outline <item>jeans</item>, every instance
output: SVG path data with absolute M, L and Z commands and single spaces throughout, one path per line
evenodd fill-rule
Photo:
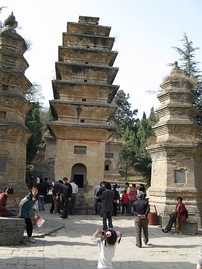
M 107 230 L 108 229 L 107 226 L 107 218 L 108 220 L 108 225 L 109 229 L 113 229 L 112 220 L 112 212 L 102 212 L 103 216 L 103 230 Z
M 76 197 L 77 199 L 76 193 L 72 193 L 72 196 L 70 201 L 69 210 L 71 215 L 74 215 L 76 204 Z
M 68 198 L 64 198 L 62 199 L 63 205 L 63 209 L 62 218 L 68 218 L 68 213 L 69 199 Z
M 94 211 L 95 215 L 100 215 L 101 211 L 101 204 L 100 199 L 94 199 L 94 205 L 95 213 Z
M 44 196 L 43 195 L 39 195 L 38 201 L 38 205 L 39 211 L 44 210 Z

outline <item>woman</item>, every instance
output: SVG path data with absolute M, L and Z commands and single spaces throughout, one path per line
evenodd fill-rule
M 34 207 L 36 211 L 36 215 L 38 216 L 38 190 L 36 187 L 32 187 L 32 188 L 31 192 L 20 201 L 19 208 L 18 218 L 23 218 L 25 219 L 27 235 L 28 235 L 28 242 L 33 243 L 35 243 L 36 242 L 34 238 L 32 236 L 33 227 L 32 222 L 30 215 L 30 210 Z
M 144 185 L 144 184 L 141 183 L 139 186 L 139 191 L 143 192 L 144 194 L 144 198 L 146 198 L 146 189 Z
M 16 216 L 16 213 L 11 211 L 7 210 L 7 198 L 8 198 L 13 195 L 13 188 L 11 187 L 6 187 L 4 190 L 4 192 L 0 194 L 0 216 L 3 217 L 9 217 Z
M 162 232 L 167 233 L 171 230 L 173 223 L 176 222 L 176 223 L 175 227 L 179 229 L 180 227 L 180 222 L 182 222 L 186 221 L 186 216 L 185 211 L 186 213 L 186 208 L 184 204 L 185 203 L 182 203 L 183 198 L 179 196 L 178 198 L 177 196 L 177 204 L 173 213 L 165 229 L 162 229 Z

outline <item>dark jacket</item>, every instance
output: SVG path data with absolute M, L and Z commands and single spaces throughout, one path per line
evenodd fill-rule
M 150 207 L 147 201 L 148 200 L 143 200 L 139 199 L 135 201 L 132 206 L 132 211 L 134 215 L 135 216 L 142 215 L 146 215 L 146 216 L 148 215 L 150 211 Z
M 111 190 L 106 190 L 102 192 L 101 203 L 102 201 L 102 211 L 105 212 L 112 212 L 113 210 L 113 206 L 114 192 Z
M 36 185 L 36 186 L 38 190 L 38 194 L 41 195 L 46 196 L 47 194 L 47 190 L 44 184 L 44 182 L 41 182 Z
M 59 195 L 62 194 L 62 198 L 64 199 L 68 199 L 72 197 L 72 187 L 70 183 L 65 183 L 67 184 L 61 184 L 60 189 Z

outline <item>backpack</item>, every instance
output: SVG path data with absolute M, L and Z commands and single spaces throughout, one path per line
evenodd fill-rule
M 188 211 L 189 210 L 185 209 L 185 215 L 187 219 L 188 217 Z

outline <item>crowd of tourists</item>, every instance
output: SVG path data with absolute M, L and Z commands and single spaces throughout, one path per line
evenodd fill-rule
M 94 214 L 102 216 L 102 230 L 97 229 L 92 236 L 92 243 L 97 244 L 100 253 L 98 261 L 98 268 L 112 268 L 112 260 L 114 256 L 116 243 L 120 243 L 122 236 L 120 232 L 113 229 L 113 222 L 112 217 L 117 216 L 118 210 L 123 215 L 129 216 L 132 215 L 134 216 L 136 242 L 136 246 L 141 249 L 142 245 L 142 241 L 147 245 L 149 241 L 148 224 L 148 215 L 150 212 L 150 206 L 147 198 L 146 197 L 146 189 L 142 183 L 137 189 L 135 182 L 130 186 L 128 182 L 125 183 L 125 188 L 121 189 L 119 184 L 114 184 L 112 187 L 110 182 L 102 181 L 99 185 L 94 188 Z M 35 212 L 35 216 L 37 219 L 40 210 L 45 210 L 44 207 L 45 199 L 51 187 L 52 193 L 52 201 L 50 209 L 50 213 L 60 213 L 62 219 L 67 219 L 69 213 L 73 215 L 75 210 L 78 188 L 76 181 L 69 183 L 66 177 L 57 182 L 53 181 L 49 184 L 38 177 L 35 186 L 29 186 L 30 192 L 20 201 L 18 214 L 11 210 L 7 204 L 7 199 L 13 195 L 14 191 L 12 187 L 6 187 L 2 193 L 0 193 L 0 217 L 15 217 L 24 218 L 27 232 L 28 242 L 33 243 L 37 241 L 32 237 L 33 227 L 33 221 L 30 215 L 30 211 L 34 206 Z M 168 233 L 171 229 L 173 224 L 178 225 L 187 219 L 187 211 L 182 198 L 180 195 L 177 199 L 177 203 L 165 229 L 161 229 L 164 233 Z M 199 257 L 197 263 L 196 269 L 202 269 L 202 256 L 200 251 Z

